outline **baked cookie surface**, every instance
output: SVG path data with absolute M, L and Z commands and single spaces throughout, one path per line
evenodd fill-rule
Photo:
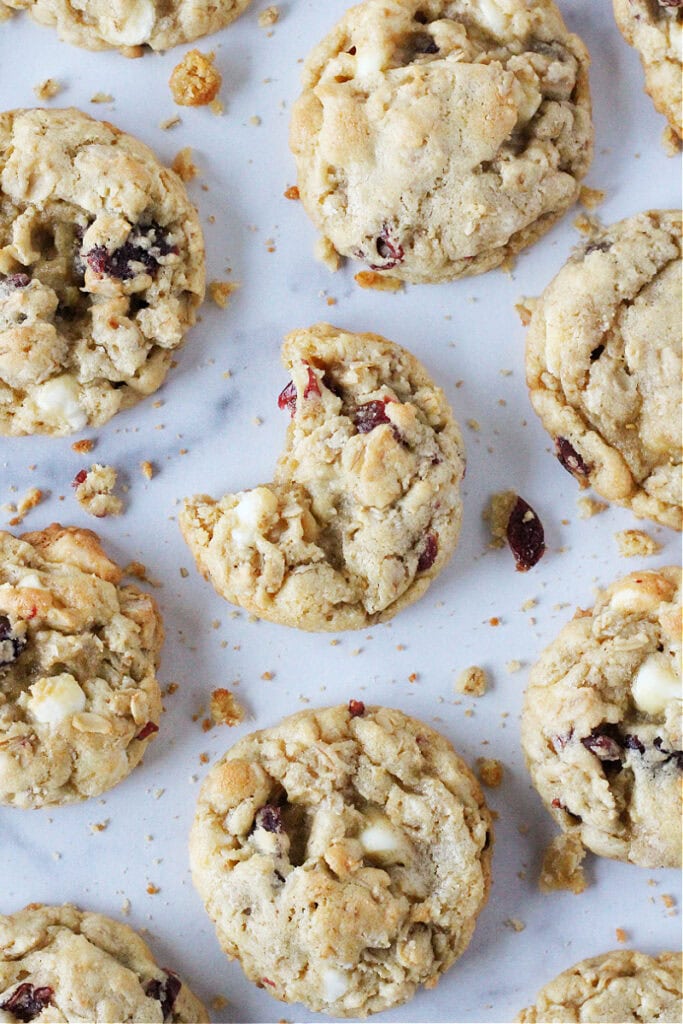
M 27 807 L 67 803 L 99 794 L 122 780 L 140 761 L 151 737 L 158 731 L 162 700 L 155 673 L 163 638 L 162 622 L 154 598 L 132 585 L 121 585 L 122 571 L 106 556 L 94 532 L 54 524 L 43 531 L 24 534 L 20 539 L 0 531 L 0 802 Z
M 638 51 L 645 75 L 646 90 L 651 97 L 656 109 L 666 116 L 671 127 L 679 138 L 683 138 L 682 112 L 683 38 L 683 5 L 680 0 L 613 0 L 615 17 L 620 30 L 626 41 Z
M 534 1005 L 523 1010 L 515 1020 L 529 1024 L 553 1024 L 557 1022 L 575 1022 L 579 1024 L 629 1024 L 633 1022 L 679 1024 L 683 1010 L 682 1001 L 681 954 L 665 952 L 656 957 L 629 950 L 618 950 L 581 961 L 542 988 Z
M 681 572 L 677 566 L 629 574 L 599 594 L 592 610 L 578 612 L 546 649 L 531 672 L 522 715 L 522 744 L 533 783 L 551 813 L 564 830 L 576 832 L 585 846 L 600 855 L 651 867 L 675 867 L 681 864 L 681 788 L 683 768 L 683 743 L 681 733 Z
M 159 967 L 146 943 L 127 925 L 96 913 L 82 911 L 71 905 L 51 906 L 33 904 L 16 913 L 0 916 L 0 1019 L 8 1024 L 31 1021 L 92 1022 L 127 1024 L 163 1024 L 204 1024 L 209 1021 L 208 1011 L 174 972 Z
M 447 562 L 457 543 L 461 518 L 459 486 L 464 470 L 463 440 L 444 395 L 410 352 L 375 334 L 352 334 L 324 323 L 288 334 L 281 357 L 292 378 L 277 402 L 293 416 L 272 484 L 214 500 L 204 495 L 188 500 L 180 517 L 181 529 L 200 569 L 221 595 L 264 619 L 308 630 L 357 629 L 388 618 L 420 597 Z
M 293 108 L 290 143 L 296 161 L 300 196 L 311 219 L 340 255 L 362 259 L 375 270 L 412 282 L 439 282 L 492 269 L 544 234 L 575 200 L 592 156 L 592 130 L 587 51 L 579 38 L 568 32 L 552 0 L 368 0 L 350 10 L 307 58 L 303 74 L 303 92 Z
M 491 820 L 476 779 L 445 738 L 422 723 L 398 711 L 350 701 L 349 706 L 304 711 L 240 740 L 213 768 L 202 786 L 189 845 L 193 876 L 227 956 L 238 957 L 247 976 L 277 998 L 340 1016 L 361 1016 L 398 1005 L 412 996 L 421 983 L 431 987 L 469 944 L 477 916 L 486 901 L 490 882 Z
M 681 214 L 674 211 L 648 211 L 612 225 L 580 248 L 535 302 L 527 337 L 526 368 L 531 401 L 544 426 L 554 439 L 558 458 L 583 486 L 591 485 L 603 497 L 630 508 L 638 517 L 647 517 L 678 530 L 682 529 L 681 464 L 683 460 L 681 416 L 681 333 L 682 311 Z
M 251 0 L 7 0 L 8 6 L 20 9 L 28 9 L 35 20 L 41 24 L 55 27 L 61 39 L 74 45 L 93 50 L 147 46 L 154 50 L 163 50 L 212 33 L 232 22 L 248 5 Z
M 105 122 L 96 121 L 76 109 L 33 109 L 0 114 L 0 434 L 68 434 L 90 425 L 99 426 L 159 387 L 204 295 L 204 247 L 198 217 L 178 176 L 160 164 L 149 148 Z

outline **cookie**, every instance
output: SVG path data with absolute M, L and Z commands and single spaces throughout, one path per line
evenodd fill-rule
M 656 957 L 629 950 L 618 950 L 584 960 L 562 973 L 539 992 L 535 1005 L 523 1010 L 515 1020 L 529 1024 L 564 1022 L 628 1024 L 632 1022 L 654 1022 L 679 1024 L 683 1013 L 682 999 L 681 954 L 665 952 Z
M 223 949 L 230 958 L 239 958 L 246 975 L 274 997 L 338 1016 L 359 1017 L 399 1005 L 411 997 L 421 984 L 430 988 L 467 947 L 489 890 L 492 837 L 490 816 L 475 778 L 445 738 L 424 724 L 393 709 L 366 707 L 355 699 L 345 706 L 299 712 L 273 727 L 242 738 L 213 768 L 202 786 L 190 841 L 192 877 L 214 923 Z
M 160 968 L 147 945 L 129 926 L 99 914 L 82 911 L 71 905 L 55 906 L 32 904 L 17 913 L 0 916 L 0 1020 L 9 1022 L 50 1021 L 134 1024 L 172 1022 L 179 1024 L 207 1024 L 209 1017 L 206 1009 L 174 971 Z
M 526 369 L 531 401 L 544 426 L 554 440 L 558 459 L 583 487 L 591 485 L 601 496 L 631 509 L 634 514 L 680 530 L 682 525 L 681 471 L 682 454 L 681 407 L 681 214 L 674 211 L 649 211 L 614 224 L 581 246 L 534 304 L 526 345 Z
M 159 388 L 204 295 L 204 248 L 198 217 L 177 174 L 162 166 L 148 147 L 105 122 L 97 122 L 76 109 L 56 110 L 34 109 L 0 114 L 0 434 L 66 434 L 100 424 Z
M 56 525 L 17 538 L 0 530 L 0 803 L 29 807 L 67 803 L 97 795 L 121 781 L 140 761 L 159 725 L 162 698 L 155 674 L 163 638 L 162 621 L 154 599 L 133 585 L 121 585 L 122 571 L 107 556 L 92 531 Z
M 522 743 L 534 786 L 561 828 L 579 836 L 586 847 L 600 855 L 652 868 L 681 866 L 681 775 L 683 771 L 683 742 L 681 734 L 681 571 L 674 566 L 657 570 L 632 573 L 598 594 L 594 608 L 579 611 L 545 650 L 531 672 L 522 715 Z
M 542 236 L 575 200 L 592 158 L 592 129 L 587 50 L 577 36 L 570 34 L 551 0 L 368 0 L 350 10 L 308 57 L 303 71 L 303 91 L 293 110 L 289 142 L 297 165 L 299 194 L 310 217 L 339 255 L 364 260 L 374 272 L 413 282 L 443 281 L 491 270 Z
M 613 0 L 614 11 L 617 24 L 626 42 L 638 51 L 645 74 L 645 88 L 653 101 L 655 108 L 667 118 L 670 126 L 679 138 L 683 138 L 682 111 L 682 89 L 683 5 L 680 0 Z
M 352 334 L 324 323 L 293 332 L 286 339 L 281 358 L 292 377 L 277 402 L 293 416 L 272 483 L 215 500 L 203 495 L 187 501 L 180 517 L 181 528 L 201 572 L 210 579 L 219 594 L 262 618 L 307 630 L 359 629 L 394 616 L 402 608 L 417 600 L 448 561 L 457 543 L 461 517 L 459 487 L 464 471 L 463 440 L 443 393 L 410 352 L 375 334 Z
M 56 28 L 60 38 L 69 43 L 92 50 L 119 48 L 127 55 L 137 56 L 138 50 L 126 54 L 127 49 L 147 46 L 154 50 L 163 50 L 215 32 L 232 22 L 248 5 L 251 0 L 6 0 L 10 7 L 27 9 L 38 23 Z

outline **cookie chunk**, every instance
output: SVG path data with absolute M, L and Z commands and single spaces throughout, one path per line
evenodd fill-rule
M 10 7 L 28 9 L 35 20 L 41 24 L 55 27 L 61 39 L 71 44 L 92 50 L 119 48 L 125 55 L 138 56 L 140 46 L 147 46 L 154 50 L 162 50 L 187 42 L 214 32 L 229 24 L 248 6 L 250 0 L 91 0 L 76 2 L 72 0 L 6 0 Z
M 553 1024 L 557 1022 L 611 1022 L 615 1024 L 629 1024 L 633 1022 L 653 1022 L 679 1024 L 683 1012 L 681 953 L 665 952 L 656 957 L 629 950 L 618 950 L 584 960 L 562 973 L 539 992 L 535 1005 L 524 1009 L 515 1020 L 529 1024 Z
M 410 352 L 377 335 L 348 333 L 324 323 L 288 335 L 281 356 L 292 377 L 277 402 L 292 415 L 284 451 L 276 465 L 274 483 L 214 500 L 204 495 L 187 501 L 179 523 L 199 568 L 222 596 L 263 618 L 307 630 L 357 629 L 388 619 L 420 597 L 447 562 L 457 543 L 461 517 L 459 486 L 464 470 L 462 439 L 444 395 Z
M 679 139 L 683 138 L 682 111 L 682 92 L 683 0 L 613 0 L 615 17 L 620 30 L 626 41 L 638 51 L 645 74 L 645 88 L 653 101 L 655 108 L 667 118 L 670 126 Z
M 154 598 L 132 585 L 121 585 L 122 572 L 106 555 L 93 532 L 54 524 L 43 531 L 24 534 L 20 539 L 0 531 L 0 803 L 30 807 L 67 803 L 102 793 L 122 780 L 139 763 L 151 737 L 158 731 L 162 700 L 155 674 L 163 638 L 162 622 Z
M 300 197 L 309 216 L 339 254 L 364 260 L 372 270 L 411 282 L 439 282 L 489 270 L 541 237 L 575 200 L 591 160 L 593 135 L 588 78 L 588 54 L 582 42 L 567 31 L 553 0 L 369 0 L 351 9 L 308 57 L 303 72 L 303 92 L 293 110 L 290 143 L 297 165 Z
M 585 846 L 597 854 L 653 868 L 681 866 L 681 774 L 683 770 L 683 743 L 681 735 L 681 570 L 675 567 L 630 574 L 599 594 L 591 611 L 579 611 L 544 652 L 532 671 L 522 716 L 522 743 L 533 782 L 545 804 L 563 829 L 578 834 Z
M 590 485 L 603 497 L 630 508 L 636 514 L 680 530 L 682 523 L 681 472 L 682 453 L 681 406 L 681 214 L 674 211 L 650 211 L 617 223 L 581 247 L 557 275 L 534 306 L 527 339 L 526 364 L 531 403 L 554 442 L 558 459 L 583 487 Z
M 0 434 L 66 434 L 106 422 L 116 413 L 159 388 L 204 295 L 204 247 L 198 217 L 178 176 L 161 165 L 148 147 L 104 122 L 99 122 L 74 109 L 48 110 L 34 109 L 0 114 Z
M 303 712 L 241 740 L 213 767 L 202 788 L 189 844 L 193 876 L 227 956 L 239 959 L 247 976 L 277 998 L 338 1016 L 360 1017 L 404 1003 L 422 983 L 430 988 L 466 948 L 489 890 L 492 839 L 491 820 L 476 780 L 445 738 L 426 725 L 397 711 L 351 701 L 349 705 Z
M 210 1020 L 207 1011 L 174 971 L 158 967 L 150 949 L 130 927 L 100 914 L 82 911 L 71 905 L 55 906 L 33 904 L 11 915 L 0 915 L 0 1020 L 11 1023 L 38 1020 L 76 1022 L 173 1022 L 177 1024 L 205 1024 Z

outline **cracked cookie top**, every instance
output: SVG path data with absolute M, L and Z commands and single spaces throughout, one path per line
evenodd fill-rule
M 52 110 L 33 109 L 0 114 L 0 434 L 67 434 L 101 424 L 159 387 L 204 295 L 204 245 L 197 215 L 178 176 L 162 166 L 146 146 L 107 123 L 96 121 L 76 109 Z
M 100 914 L 82 911 L 71 905 L 55 906 L 32 904 L 17 913 L 0 916 L 0 1020 L 9 1024 L 34 1021 L 80 1021 L 127 1024 L 206 1024 L 209 1020 L 207 1010 L 173 971 L 159 968 L 146 944 L 130 927 Z
M 132 585 L 121 585 L 122 572 L 106 555 L 93 532 L 54 524 L 43 531 L 25 534 L 20 538 L 0 531 L 0 802 L 28 807 L 67 803 L 99 794 L 124 779 L 141 759 L 151 737 L 158 731 L 162 700 L 155 674 L 163 638 L 162 622 L 154 598 Z
M 682 114 L 683 0 L 613 0 L 616 21 L 625 40 L 638 51 L 645 74 L 646 90 L 651 97 L 657 110 L 666 116 L 672 129 L 679 138 L 683 138 Z
M 559 460 L 583 487 L 589 484 L 602 496 L 631 508 L 634 513 L 680 530 L 682 525 L 681 464 L 683 460 L 681 414 L 681 214 L 675 211 L 649 211 L 614 224 L 582 245 L 534 304 L 527 340 L 526 367 L 531 401 L 546 430 L 553 436 Z
M 543 653 L 531 673 L 522 716 L 522 742 L 532 780 L 549 810 L 565 831 L 574 830 L 588 848 L 601 855 L 649 867 L 673 867 L 681 865 L 681 774 L 683 770 L 681 667 L 681 573 L 677 566 L 630 574 L 599 594 L 593 609 L 579 612 Z
M 396 710 L 366 706 L 355 700 L 344 706 L 301 712 L 239 741 L 213 768 L 202 786 L 190 842 L 193 877 L 227 956 L 239 958 L 246 975 L 275 997 L 339 1016 L 362 1016 L 398 1005 L 411 997 L 421 983 L 431 987 L 467 946 L 490 886 L 491 820 L 476 780 L 445 738 L 426 725 Z
M 582 42 L 568 31 L 551 0 L 368 0 L 350 10 L 308 57 L 303 74 L 303 92 L 293 110 L 290 141 L 297 165 L 299 194 L 310 217 L 339 254 L 364 260 L 373 270 L 412 282 L 436 282 L 489 270 L 541 236 L 574 201 L 593 154 L 587 52 Z
M 214 32 L 230 23 L 248 6 L 250 0 L 6 0 L 9 7 L 28 9 L 35 20 L 41 24 L 55 27 L 61 39 L 69 43 L 93 50 L 118 48 L 125 52 L 133 48 L 135 56 L 139 46 L 147 46 L 154 50 L 164 50 Z
M 309 630 L 357 629 L 388 618 L 420 597 L 451 556 L 457 542 L 461 517 L 459 486 L 464 470 L 462 439 L 444 395 L 410 352 L 377 335 L 351 333 L 320 323 L 307 330 L 294 331 L 287 337 L 281 357 L 292 378 L 277 402 L 293 416 L 272 483 L 215 500 L 203 495 L 187 501 L 179 525 L 200 569 L 223 596 L 263 618 Z
M 624 1024 L 678 1024 L 683 1013 L 682 999 L 681 954 L 666 952 L 654 957 L 632 950 L 618 950 L 584 960 L 561 974 L 541 989 L 534 1005 L 523 1010 L 515 1020 L 524 1024 L 552 1024 L 556 1022 L 581 1022 L 618 1021 Z

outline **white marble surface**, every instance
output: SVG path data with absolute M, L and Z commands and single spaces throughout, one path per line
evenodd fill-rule
M 25 528 L 36 529 L 54 520 L 97 528 L 114 557 L 144 561 L 155 578 L 168 632 L 160 679 L 180 682 L 142 768 L 106 797 L 75 807 L 34 812 L 0 808 L 0 911 L 9 912 L 29 901 L 68 901 L 119 917 L 124 899 L 130 900 L 129 924 L 147 931 L 161 963 L 179 970 L 207 1003 L 220 994 L 230 999 L 215 1021 L 319 1020 L 301 1007 L 286 1007 L 245 981 L 238 965 L 224 960 L 188 874 L 186 840 L 206 753 L 212 762 L 234 739 L 302 707 L 357 698 L 394 705 L 437 725 L 466 757 L 497 755 L 507 767 L 504 784 L 489 797 L 499 815 L 492 894 L 467 952 L 436 988 L 383 1018 L 398 1021 L 510 1021 L 544 982 L 579 959 L 617 946 L 615 928 L 626 930 L 629 945 L 651 952 L 680 944 L 679 874 L 589 859 L 590 887 L 581 895 L 542 896 L 536 886 L 540 855 L 554 828 L 529 783 L 519 750 L 518 714 L 528 665 L 579 605 L 590 605 L 593 589 L 639 566 L 618 557 L 613 532 L 636 524 L 627 512 L 615 508 L 587 522 L 577 519 L 577 485 L 555 460 L 526 397 L 522 366 L 523 332 L 512 306 L 520 294 L 537 294 L 562 264 L 577 237 L 569 217 L 519 261 L 512 277 L 498 272 L 448 285 L 412 287 L 397 296 L 361 291 L 353 283 L 353 266 L 333 276 L 311 258 L 314 233 L 299 205 L 281 196 L 296 179 L 286 140 L 289 108 L 298 91 L 299 60 L 345 8 L 344 0 L 286 2 L 271 37 L 256 25 L 266 0 L 258 0 L 238 22 L 209 40 L 224 76 L 225 117 L 201 109 L 181 111 L 182 125 L 164 133 L 158 123 L 175 113 L 166 80 L 185 48 L 131 62 L 114 53 L 86 54 L 19 16 L 0 27 L 0 101 L 3 108 L 34 105 L 33 85 L 51 75 L 66 87 L 52 105 L 75 105 L 137 134 L 169 162 L 180 147 L 192 145 L 202 176 L 189 186 L 205 225 L 210 278 L 230 276 L 242 284 L 225 312 L 208 302 L 154 408 L 150 399 L 96 432 L 95 459 L 115 465 L 130 487 L 123 518 L 90 521 L 74 501 L 69 482 L 87 460 L 71 451 L 69 439 L 0 439 L 0 503 L 11 501 L 34 484 L 50 492 L 50 499 L 29 514 Z M 447 391 L 461 424 L 476 418 L 481 430 L 465 429 L 468 455 L 463 536 L 455 558 L 425 598 L 389 625 L 338 637 L 302 634 L 236 615 L 195 572 L 175 522 L 179 498 L 197 491 L 218 494 L 268 480 L 286 424 L 275 400 L 286 380 L 277 355 L 285 331 L 325 318 L 351 329 L 378 331 L 415 351 Z M 678 205 L 678 161 L 665 156 L 660 144 L 663 122 L 643 94 L 640 64 L 615 30 L 608 0 L 563 0 L 562 11 L 590 48 L 597 134 L 596 158 L 587 183 L 608 193 L 599 215 L 607 222 L 649 207 Z M 489 493 L 513 485 L 534 505 L 545 525 L 549 551 L 528 575 L 515 573 L 509 551 L 489 552 L 481 513 Z M 194 720 L 217 685 L 234 687 L 251 714 L 243 726 L 204 733 Z M 493 679 L 490 692 L 480 700 L 456 700 L 453 681 L 463 666 L 483 664 Z M 664 545 L 651 566 L 679 559 L 678 537 L 654 525 L 649 531 Z M 159 473 L 148 483 L 137 468 L 142 459 L 154 460 Z M 113 104 L 94 106 L 89 98 L 99 90 L 113 94 Z M 524 662 L 522 671 L 509 675 L 504 665 L 513 658 Z M 512 917 L 527 925 L 519 934 L 504 922 Z M 677 908 L 667 911 L 662 895 L 674 894 Z M 539 602 L 530 613 L 520 609 L 530 596 Z

